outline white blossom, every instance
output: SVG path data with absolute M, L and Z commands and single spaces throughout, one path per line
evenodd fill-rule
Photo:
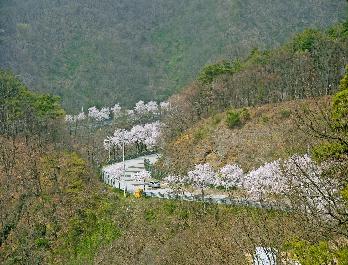
M 159 110 L 159 108 L 157 102 L 153 101 L 151 101 L 147 103 L 146 106 L 146 110 L 151 113 L 156 114 L 158 114 Z
M 207 163 L 205 164 L 199 164 L 195 166 L 194 170 L 190 171 L 187 173 L 188 181 L 192 186 L 198 188 L 202 190 L 215 183 L 215 176 L 216 174 L 211 166 Z
M 147 107 L 144 102 L 145 101 L 140 100 L 142 101 L 137 102 L 134 108 L 134 112 L 136 112 L 138 114 L 142 115 L 147 112 Z
M 120 105 L 119 104 L 115 104 L 111 109 L 112 112 L 114 116 L 114 118 L 116 118 L 120 117 L 122 113 L 121 111 L 122 109 Z
M 147 170 L 143 170 L 141 171 L 136 173 L 131 176 L 135 179 L 135 180 L 139 182 L 143 182 L 147 179 L 150 179 L 151 177 L 151 176 L 150 172 L 146 171 Z
M 173 189 L 174 191 L 178 191 L 182 189 L 187 183 L 188 180 L 187 177 L 184 177 L 176 175 L 170 175 L 163 179 L 163 181 L 167 183 L 169 187 Z
M 78 121 L 82 121 L 86 119 L 86 116 L 84 112 L 79 113 L 76 117 L 77 122 Z
M 110 118 L 110 109 L 106 107 L 105 107 L 100 110 L 98 110 L 95 106 L 88 109 L 88 117 L 89 117 L 96 120 L 97 121 L 102 121 L 106 120 Z
M 330 164 L 319 165 L 313 161 L 309 155 L 305 155 L 301 156 L 295 155 L 284 163 L 284 176 L 289 180 L 291 187 L 290 192 L 301 198 L 303 205 L 305 211 L 318 213 L 322 216 L 329 217 L 333 214 L 333 209 L 337 208 L 341 200 L 339 192 L 339 183 L 334 179 L 323 176 L 323 167 L 330 167 Z
M 220 177 L 216 179 L 216 183 L 215 186 L 222 186 L 228 189 L 236 187 L 241 188 L 244 186 L 242 185 L 243 179 L 243 170 L 237 165 L 227 165 L 220 169 Z
M 288 188 L 287 181 L 283 176 L 281 171 L 280 160 L 267 163 L 255 170 L 253 170 L 246 175 L 243 180 L 243 186 L 246 191 L 253 197 L 257 198 L 261 198 L 265 195 L 271 193 L 275 193 L 277 194 L 285 192 Z
M 109 179 L 110 180 L 114 181 L 118 180 L 123 176 L 124 172 L 124 168 L 122 164 L 116 164 L 109 166 L 104 172 L 106 173 Z
M 65 121 L 68 123 L 73 123 L 75 120 L 73 115 L 66 115 L 65 117 Z
M 161 101 L 160 106 L 161 111 L 166 111 L 170 110 L 170 103 L 168 102 L 162 102 Z

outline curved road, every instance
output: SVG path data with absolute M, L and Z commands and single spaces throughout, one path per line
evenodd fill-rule
M 103 181 L 109 185 L 123 190 L 128 193 L 133 194 L 137 188 L 141 188 L 145 190 L 143 194 L 150 197 L 155 197 L 165 199 L 180 199 L 190 201 L 202 201 L 201 195 L 188 192 L 184 192 L 183 194 L 177 194 L 172 189 L 166 188 L 153 189 L 145 182 L 140 182 L 135 180 L 132 175 L 145 169 L 144 160 L 147 159 L 153 164 L 159 159 L 157 153 L 152 155 L 144 156 L 125 161 L 125 169 L 126 167 L 125 177 L 121 176 L 119 179 L 110 173 L 112 167 L 119 167 L 123 165 L 123 162 L 121 162 L 106 166 L 102 169 Z M 236 205 L 248 206 L 260 208 L 276 209 L 287 210 L 287 208 L 282 205 L 257 201 L 243 198 L 230 198 L 223 194 L 216 194 L 212 195 L 207 195 L 204 197 L 204 201 L 212 203 Z

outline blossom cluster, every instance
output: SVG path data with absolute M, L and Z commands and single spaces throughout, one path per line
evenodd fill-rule
M 146 180 L 151 178 L 151 176 L 150 172 L 146 171 L 147 170 L 143 170 L 141 171 L 136 173 L 132 175 L 132 179 L 133 177 L 136 181 L 140 182 L 144 182 Z
M 256 169 L 244 174 L 242 169 L 237 165 L 226 165 L 217 172 L 208 164 L 202 164 L 196 165 L 194 169 L 188 172 L 184 177 L 172 175 L 167 177 L 165 180 L 170 186 L 176 188 L 190 185 L 196 188 L 203 190 L 209 187 L 223 187 L 227 190 L 237 188 L 245 191 L 250 198 L 260 200 L 271 194 L 288 195 L 295 192 L 301 196 L 306 203 L 315 209 L 323 212 L 330 208 L 330 201 L 326 198 L 333 198 L 338 189 L 337 184 L 334 180 L 322 177 L 323 170 L 323 166 L 318 164 L 308 155 L 300 156 L 296 155 L 284 161 L 278 160 L 263 165 Z
M 123 165 L 121 164 L 115 164 L 110 166 L 104 171 L 110 181 L 114 182 L 121 178 L 123 176 L 125 169 Z
M 66 115 L 65 117 L 65 121 L 68 123 L 73 123 L 85 120 L 86 118 L 86 116 L 84 112 L 82 112 L 76 115 Z
M 87 115 L 83 112 L 77 115 L 66 115 L 65 119 L 67 123 L 71 123 L 83 120 L 87 117 L 98 122 L 111 119 L 113 116 L 114 120 L 123 116 L 133 121 L 145 115 L 150 115 L 157 116 L 162 113 L 166 112 L 170 110 L 170 102 L 161 102 L 158 104 L 157 102 L 153 101 L 146 103 L 144 101 L 140 101 L 135 104 L 134 109 L 125 109 L 123 110 L 121 106 L 117 103 L 112 107 L 103 107 L 99 109 L 95 106 L 88 109 Z
M 227 190 L 238 187 L 242 187 L 243 170 L 237 165 L 226 165 L 225 167 L 221 168 L 219 172 L 215 172 L 213 168 L 210 164 L 206 163 L 196 165 L 193 170 L 189 171 L 186 176 L 182 176 L 170 175 L 163 180 L 168 183 L 168 185 L 176 190 L 182 188 L 187 185 L 194 187 L 203 191 L 205 189 L 211 186 L 216 187 L 223 187 Z
M 160 122 L 153 122 L 155 123 L 150 123 L 143 125 L 138 125 L 134 126 L 131 130 L 118 129 L 115 131 L 113 136 L 107 137 L 104 141 L 104 149 L 109 150 L 114 147 L 122 148 L 123 144 L 128 145 L 141 143 L 145 145 L 150 148 L 152 148 L 156 146 L 158 142 L 160 136 L 161 124 Z

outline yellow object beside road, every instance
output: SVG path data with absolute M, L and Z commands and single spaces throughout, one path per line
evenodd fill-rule
M 143 193 L 143 189 L 139 188 L 135 190 L 134 194 L 135 198 L 141 198 Z

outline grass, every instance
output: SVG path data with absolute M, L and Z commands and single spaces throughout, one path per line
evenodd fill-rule
M 295 112 L 301 112 L 303 108 L 317 109 L 317 105 L 325 107 L 328 102 L 328 98 L 321 98 L 298 101 L 292 101 L 275 104 L 271 104 L 245 109 L 233 110 L 233 117 L 226 122 L 227 117 L 231 117 L 231 111 L 217 114 L 210 118 L 202 120 L 195 124 L 187 131 L 166 145 L 163 152 L 164 158 L 171 161 L 171 164 L 163 167 L 162 170 L 169 172 L 178 172 L 184 174 L 196 164 L 207 162 L 218 168 L 229 163 L 236 163 L 241 165 L 244 171 L 250 170 L 268 162 L 281 158 L 286 158 L 295 153 L 307 152 L 308 145 L 313 145 L 314 141 L 300 129 L 295 117 Z M 240 114 L 235 120 L 236 113 Z

